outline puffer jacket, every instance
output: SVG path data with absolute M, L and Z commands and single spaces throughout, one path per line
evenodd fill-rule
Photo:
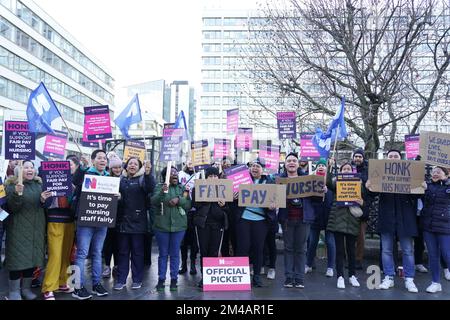
M 118 206 L 117 222 L 116 227 L 117 231 L 121 233 L 134 233 L 132 234 L 146 233 L 148 228 L 146 201 L 147 195 L 153 192 L 156 183 L 154 177 L 151 175 L 145 175 L 145 168 L 143 167 L 132 177 L 130 177 L 125 170 L 121 177 L 119 193 L 120 191 L 121 197 Z
M 156 188 L 155 192 L 151 199 L 153 208 L 152 212 L 153 218 L 153 230 L 164 232 L 174 232 L 185 231 L 187 228 L 187 213 L 191 207 L 191 199 L 183 197 L 184 189 L 180 184 L 175 186 L 171 185 L 169 187 L 168 193 L 163 193 L 162 188 L 163 184 L 159 184 Z M 179 198 L 178 206 L 174 207 L 169 206 L 169 202 L 172 198 Z
M 424 205 L 421 216 L 421 224 L 424 230 L 429 232 L 446 234 L 450 234 L 450 179 L 444 180 L 446 181 L 432 182 L 427 184 L 427 190 L 426 190 L 423 198 Z
M 206 225 L 215 225 L 220 228 L 228 229 L 228 219 L 229 207 L 227 202 L 224 207 L 220 207 L 217 202 L 195 202 L 195 187 L 192 191 L 192 207 L 196 209 L 193 213 L 193 225 L 200 228 L 205 228 Z
M 327 228 L 327 230 L 332 232 L 336 232 L 358 236 L 360 231 L 361 217 L 355 218 L 351 213 L 349 207 L 345 207 L 337 206 L 335 196 L 330 212 Z M 336 191 L 336 179 L 331 179 L 331 175 L 329 175 L 327 181 L 327 187 L 335 193 Z
M 19 196 L 15 191 L 15 187 L 18 182 L 17 177 L 11 177 L 6 182 L 6 193 L 7 207 L 10 214 L 7 220 L 6 251 L 5 252 L 5 265 L 8 270 L 13 271 L 23 270 L 42 266 L 44 265 L 45 245 L 46 220 L 43 206 L 40 201 L 40 196 L 42 192 L 42 178 L 36 177 L 32 180 L 23 180 L 24 189 L 23 195 Z

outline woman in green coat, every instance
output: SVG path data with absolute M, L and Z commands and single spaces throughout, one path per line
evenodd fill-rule
M 343 276 L 343 264 L 346 248 L 347 254 L 349 277 L 349 281 L 352 286 L 359 287 L 360 285 L 355 275 L 355 259 L 356 239 L 359 234 L 360 226 L 360 218 L 363 213 L 360 207 L 364 204 L 362 200 L 358 201 L 359 206 L 354 206 L 353 208 L 346 206 L 337 206 L 336 197 L 335 197 L 333 202 L 328 221 L 327 230 L 333 232 L 335 240 L 336 252 L 337 289 L 345 289 L 345 282 Z M 351 163 L 347 162 L 340 166 L 340 174 L 350 174 L 354 172 Z M 329 174 L 327 181 L 328 188 L 334 192 L 336 191 L 336 181 L 331 179 Z
M 180 261 L 180 248 L 187 226 L 187 218 L 186 213 L 191 207 L 191 202 L 188 189 L 178 183 L 178 172 L 175 168 L 171 168 L 170 177 L 170 184 L 161 184 L 157 186 L 154 194 L 151 199 L 153 210 L 153 228 L 159 249 L 158 266 L 158 283 L 156 287 L 158 291 L 164 291 L 167 269 L 168 258 L 170 255 L 170 275 L 171 279 L 170 286 L 171 291 L 177 291 L 177 280 Z M 163 179 L 165 179 L 167 168 L 164 168 L 161 174 Z
M 23 182 L 19 184 L 19 166 L 14 169 L 15 176 L 10 178 L 6 182 L 6 190 L 7 210 L 10 215 L 7 220 L 7 228 L 5 258 L 5 265 L 9 272 L 9 300 L 22 300 L 21 293 L 24 298 L 28 300 L 36 299 L 36 295 L 30 291 L 33 272 L 35 267 L 41 267 L 44 265 L 45 245 L 45 230 L 46 224 L 45 215 L 43 207 L 47 198 L 51 196 L 51 192 L 42 192 L 42 181 L 36 174 L 36 170 L 32 161 L 25 161 L 23 164 Z

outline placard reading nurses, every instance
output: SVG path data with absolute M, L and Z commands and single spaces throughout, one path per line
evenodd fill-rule
M 203 258 L 203 291 L 251 291 L 251 282 L 249 263 L 249 257 L 222 257 L 220 258 Z

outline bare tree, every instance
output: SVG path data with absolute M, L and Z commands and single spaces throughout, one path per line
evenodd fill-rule
M 410 128 L 411 133 L 416 132 L 421 122 L 430 110 L 449 97 L 448 80 L 450 29 L 450 9 L 446 0 L 397 0 L 389 1 L 367 0 L 285 0 L 276 5 L 272 2 L 261 7 L 260 19 L 249 25 L 250 38 L 247 49 L 243 52 L 242 61 L 251 77 L 247 91 L 259 108 L 273 114 L 278 110 L 290 108 L 297 111 L 300 119 L 309 124 L 318 124 L 335 114 L 341 95 L 346 97 L 346 123 L 355 143 L 359 138 L 364 142 L 366 151 L 372 155 L 380 149 L 380 136 L 393 143 L 396 139 L 399 124 L 414 123 Z M 261 99 L 261 90 L 253 90 L 258 86 L 263 86 L 262 92 L 270 92 L 290 103 L 270 104 Z M 256 122 L 260 118 L 250 117 Z

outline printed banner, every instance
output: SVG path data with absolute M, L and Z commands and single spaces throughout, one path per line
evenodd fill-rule
M 142 141 L 131 140 L 127 140 L 125 143 L 124 154 L 124 158 L 123 160 L 125 164 L 127 162 L 129 158 L 133 157 L 137 158 L 143 163 L 145 159 L 145 143 Z
M 442 166 L 450 169 L 450 134 L 433 132 L 422 131 L 420 137 L 420 154 L 422 157 L 422 161 L 424 161 L 428 164 Z
M 93 106 L 89 107 L 84 107 L 85 120 L 84 123 L 85 125 L 84 130 L 86 133 L 88 141 L 92 141 L 105 139 L 112 138 L 111 123 L 109 110 L 109 106 Z
M 242 151 L 251 151 L 253 146 L 253 129 L 251 128 L 238 128 L 238 133 L 236 137 L 236 149 L 238 149 Z
M 58 159 L 64 159 L 65 155 L 66 144 L 67 144 L 68 133 L 54 130 L 55 134 L 48 134 L 46 135 L 43 153 L 44 156 L 53 158 Z
M 239 194 L 238 207 L 252 207 L 269 208 L 274 205 L 277 208 L 286 208 L 286 185 L 268 184 L 240 184 L 239 187 Z
M 208 145 L 208 140 L 202 140 L 200 141 L 195 141 L 191 142 L 191 152 L 192 164 L 197 171 L 206 169 L 206 168 L 210 166 L 211 161 L 210 152 Z
M 252 184 L 253 182 L 247 166 L 245 165 L 238 165 L 224 170 L 225 175 L 227 179 L 229 179 L 233 181 L 233 192 L 238 192 L 239 190 L 239 185 L 242 184 Z
M 233 181 L 228 179 L 195 179 L 195 202 L 217 202 L 220 200 L 227 202 L 233 202 Z
M 292 139 L 296 138 L 296 113 L 294 112 L 277 112 L 278 136 L 279 135 L 280 140 L 288 139 Z
M 118 199 L 117 195 L 119 191 L 120 178 L 91 175 L 85 175 L 84 181 L 83 183 L 78 215 L 78 226 L 101 227 L 113 228 L 115 226 L 116 222 Z
M 236 134 L 238 130 L 239 122 L 239 109 L 233 109 L 227 111 L 227 133 L 230 134 Z
M 424 190 L 422 186 L 424 179 L 425 170 L 424 166 L 424 162 L 420 161 L 398 160 L 381 160 L 369 159 L 369 172 L 368 176 L 371 186 L 371 191 L 376 192 L 406 194 L 423 194 Z
M 227 139 L 214 139 L 214 154 L 213 156 L 214 160 L 221 160 L 224 158 L 231 157 L 231 140 Z
M 5 121 L 4 133 L 5 145 L 5 159 L 10 160 L 35 160 L 35 149 L 36 139 L 34 133 L 29 132 L 29 127 L 27 122 L 19 121 Z
M 70 169 L 70 161 L 47 161 L 41 163 L 41 171 L 43 183 L 42 191 L 52 191 L 52 197 L 59 197 L 63 196 L 70 197 L 72 194 L 72 177 Z
M 420 149 L 420 137 L 419 133 L 414 135 L 405 135 L 405 145 L 406 159 L 409 160 L 415 160 L 416 156 L 419 155 Z
M 176 129 L 170 126 L 166 126 L 163 130 L 163 136 L 160 155 L 159 161 L 163 162 L 174 161 L 179 161 L 180 157 L 181 148 L 182 148 L 181 144 L 183 139 L 184 129 L 180 128 Z
M 276 183 L 279 184 L 286 185 L 286 195 L 287 199 L 294 199 L 315 196 L 319 197 L 323 197 L 323 189 L 325 185 L 324 177 L 315 175 L 307 175 L 303 176 L 289 178 L 276 178 Z
M 262 163 L 265 167 L 265 171 L 270 174 L 273 174 L 278 173 L 279 169 L 280 147 L 281 146 L 276 145 L 272 145 L 270 146 L 263 144 L 260 146 L 259 157 Z
M 219 258 L 203 258 L 203 291 L 251 291 L 251 282 L 249 262 L 249 257 L 221 257 Z
M 336 202 L 338 206 L 349 206 L 358 205 L 357 200 L 362 200 L 361 189 L 361 179 L 359 174 L 338 174 L 336 184 Z
M 304 161 L 315 161 L 320 159 L 320 154 L 317 149 L 314 145 L 312 141 L 314 134 L 310 133 L 302 133 L 300 136 L 300 146 L 301 144 L 300 153 L 300 159 Z

